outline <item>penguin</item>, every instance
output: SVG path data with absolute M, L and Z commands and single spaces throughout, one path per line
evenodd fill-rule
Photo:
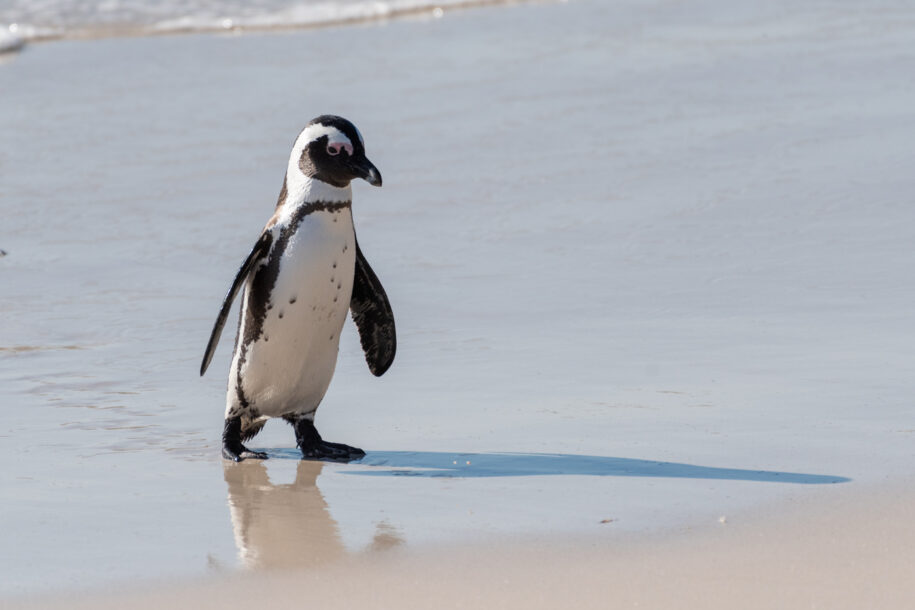
M 269 418 L 282 418 L 291 424 L 304 459 L 346 462 L 362 458 L 366 452 L 348 445 L 324 441 L 314 425 L 314 417 L 334 374 L 342 328 L 348 311 L 355 322 L 369 369 L 376 376 L 382 376 L 392 364 L 396 349 L 395 323 L 388 297 L 357 243 L 353 221 L 351 181 L 358 177 L 379 188 L 383 184 L 379 170 L 366 158 L 363 137 L 351 122 L 339 116 L 322 115 L 309 122 L 294 141 L 276 208 L 238 272 L 224 300 L 211 333 L 200 368 L 201 377 L 210 364 L 234 299 L 242 292 L 235 346 L 229 373 L 222 447 L 222 457 L 237 462 L 247 458 L 267 459 L 266 453 L 249 450 L 242 444 L 259 432 Z

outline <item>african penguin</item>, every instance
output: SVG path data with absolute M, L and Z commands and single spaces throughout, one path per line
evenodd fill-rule
M 234 299 L 243 287 L 235 347 L 229 374 L 222 453 L 226 459 L 267 458 L 265 453 L 248 450 L 242 443 L 257 434 L 269 418 L 282 417 L 294 427 L 297 443 L 304 458 L 349 461 L 366 455 L 361 449 L 323 440 L 314 426 L 315 413 L 331 381 L 336 364 L 340 334 L 348 309 L 352 313 L 370 371 L 377 376 L 384 374 L 393 362 L 397 345 L 393 315 L 386 293 L 356 242 L 351 209 L 351 180 L 360 177 L 376 187 L 382 184 L 381 174 L 366 157 L 362 136 L 352 123 L 338 116 L 322 115 L 312 120 L 299 134 L 292 149 L 276 209 L 236 276 L 224 300 L 207 345 L 200 371 L 201 377 L 209 365 Z

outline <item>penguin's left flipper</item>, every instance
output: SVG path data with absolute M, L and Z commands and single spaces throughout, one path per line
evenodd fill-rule
M 357 327 L 367 363 L 371 372 L 376 376 L 381 376 L 386 372 L 393 362 L 396 350 L 396 331 L 392 309 L 382 285 L 370 267 L 356 240 L 356 253 L 355 270 L 350 308 L 353 319 Z
M 200 368 L 200 375 L 203 376 L 211 361 L 229 313 L 233 301 L 250 273 L 257 263 L 268 255 L 273 239 L 271 232 L 265 231 L 261 236 L 238 271 L 232 285 L 225 298 L 212 330 Z

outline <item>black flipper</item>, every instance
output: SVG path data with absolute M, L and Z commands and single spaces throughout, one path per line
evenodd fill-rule
M 240 289 L 257 262 L 263 258 L 269 253 L 273 240 L 271 232 L 265 231 L 261 236 L 248 256 L 238 271 L 232 285 L 225 298 L 215 323 L 201 364 L 200 374 L 202 377 L 209 365 L 227 319 L 232 304 Z
M 384 289 L 362 253 L 357 240 L 354 281 L 350 306 L 353 319 L 357 327 L 367 363 L 371 372 L 376 376 L 382 376 L 388 369 L 394 360 L 396 349 L 396 334 L 393 313 Z

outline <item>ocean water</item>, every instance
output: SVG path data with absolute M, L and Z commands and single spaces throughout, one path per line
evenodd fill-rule
M 0 5 L 0 22 L 12 33 L 24 39 L 73 36 L 84 37 L 165 33 L 181 31 L 232 30 L 257 28 L 262 29 L 325 25 L 385 18 L 414 13 L 441 16 L 443 9 L 468 5 L 499 4 L 507 0 L 243 0 L 148 1 L 144 0 L 4 0 Z
M 910 155 L 915 123 L 915 20 L 909 3 L 893 2 L 739 5 L 721 0 L 662 4 L 580 1 L 446 12 L 441 20 L 394 20 L 355 27 L 218 35 L 113 37 L 32 44 L 0 65 L 0 285 L 0 596 L 17 595 L 331 561 L 341 556 L 464 541 L 579 537 L 601 545 L 739 518 L 744 512 L 854 490 L 912 476 L 915 453 L 913 331 L 915 213 Z M 366 448 L 366 460 L 350 465 L 301 463 L 288 425 L 273 421 L 251 444 L 272 456 L 265 463 L 224 464 L 218 453 L 232 333 L 226 333 L 206 377 L 197 376 L 200 360 L 224 292 L 274 207 L 292 141 L 308 119 L 328 111 L 351 118 L 365 136 L 368 155 L 386 178 L 383 189 L 354 184 L 354 215 L 360 243 L 391 298 L 398 324 L 398 359 L 382 379 L 368 373 L 351 323 L 343 334 L 336 376 L 316 420 L 325 438 Z

